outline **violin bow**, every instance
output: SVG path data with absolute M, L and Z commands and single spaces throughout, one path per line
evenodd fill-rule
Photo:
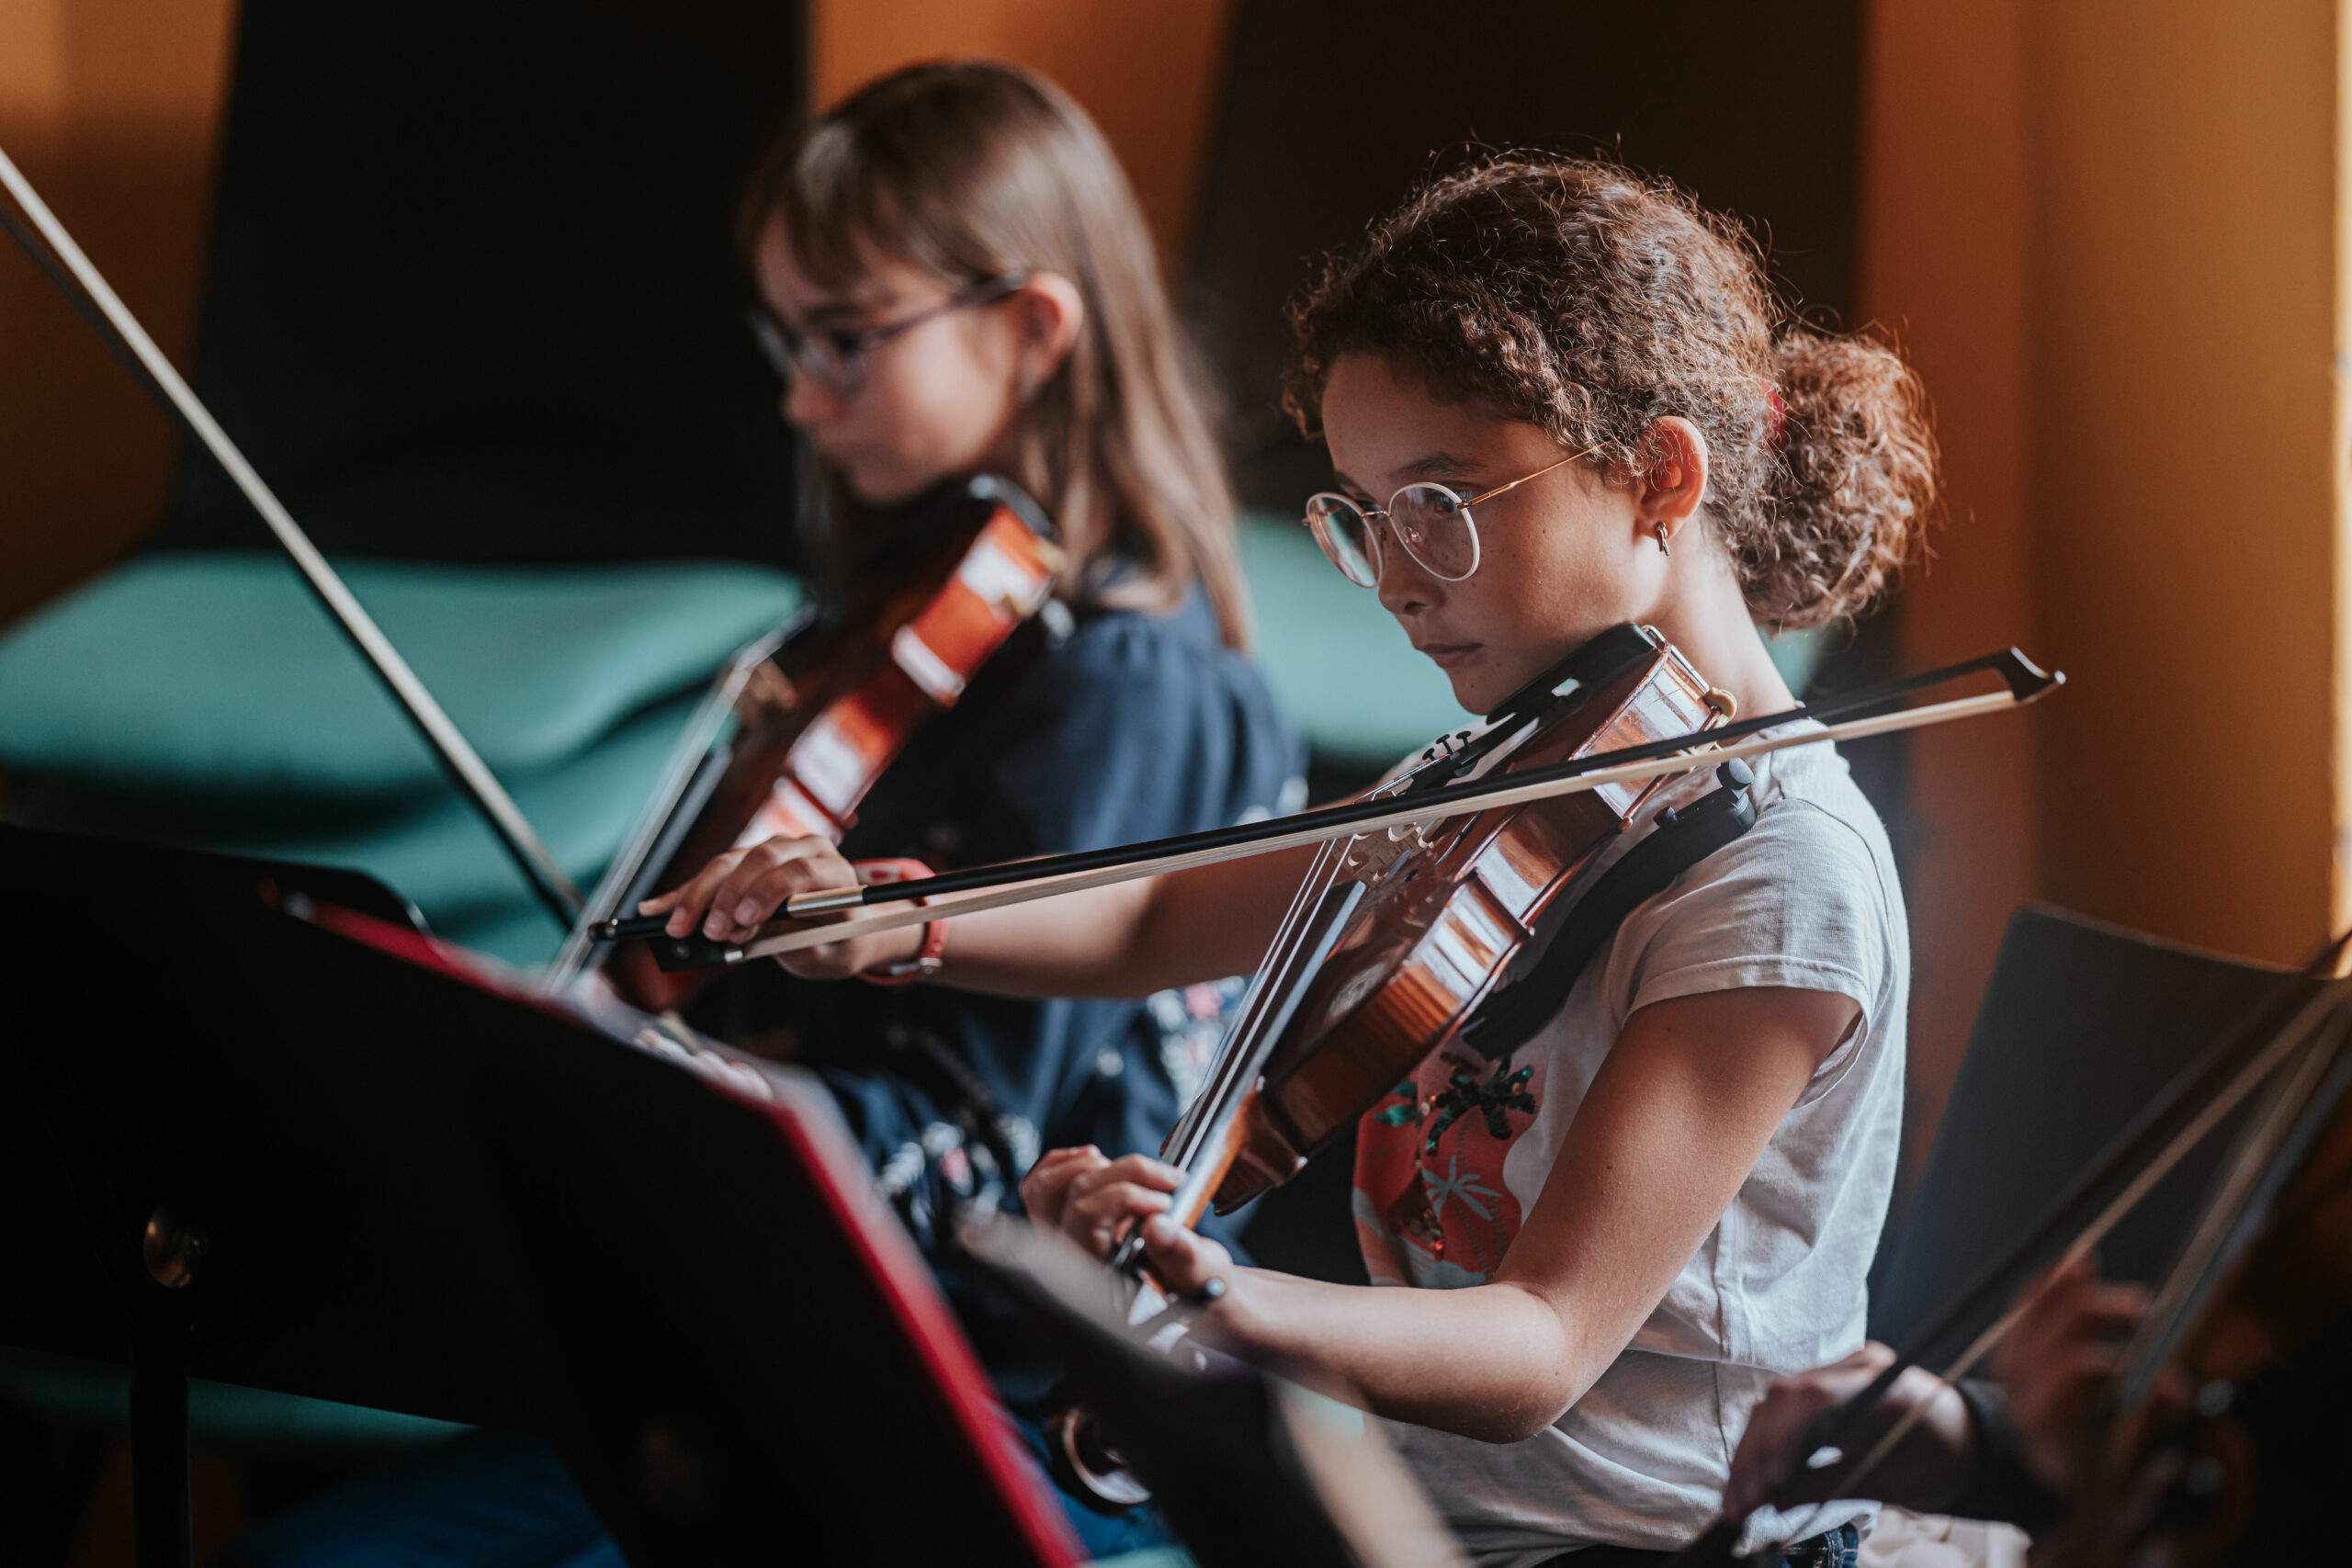
M 1867 1386 L 1815 1419 L 1798 1445 L 1807 1457 L 1836 1450 L 1839 1457 L 1816 1469 L 1834 1469 L 1838 1485 L 1853 1487 L 1877 1469 L 1925 1415 L 1924 1407 L 1909 1412 L 1858 1457 L 1849 1452 L 1856 1431 L 1905 1371 L 1920 1364 L 1989 1302 L 2011 1291 L 2071 1232 L 2056 1261 L 2061 1267 L 2086 1258 L 2167 1174 L 2260 1086 L 2352 1006 L 2352 987 L 2329 981 L 2352 942 L 2352 927 L 2320 944 L 2299 968 L 2281 976 L 2234 1027 L 2218 1033 L 2053 1201 L 2018 1239 L 1984 1264 Z M 1939 1374 L 1946 1382 L 1966 1376 L 1997 1345 L 2024 1313 L 2018 1302 L 1980 1332 Z M 1668 1562 L 1667 1568 L 1725 1562 L 1745 1520 L 1725 1517 Z
M 1897 732 L 2006 710 L 2036 701 L 2064 682 L 2063 673 L 2046 672 L 2014 648 L 1828 700 L 1555 764 L 1488 776 L 1419 794 L 1374 797 L 1246 825 L 891 883 L 805 893 L 787 899 L 774 925 L 786 928 L 737 945 L 663 936 L 666 916 L 645 916 L 601 922 L 590 931 L 598 941 L 658 938 L 669 944 L 671 967 L 733 964 L 935 920 L 1364 833 L 1679 773 L 1797 746 Z M 2003 686 L 1996 692 L 1878 713 L 1917 693 L 1980 673 L 1996 675 Z M 910 906 L 839 921 L 810 922 L 810 918 L 897 902 Z M 1805 720 L 1816 726 L 1789 735 L 1764 733 Z
M 40 238 L 0 203 L 0 229 L 5 229 L 168 418 L 204 448 L 264 522 L 309 589 L 410 720 L 453 784 L 476 809 L 525 876 L 535 895 L 567 931 L 576 923 L 583 907 L 580 893 L 499 781 L 304 532 L 133 316 L 5 151 L 0 151 L 0 181 Z

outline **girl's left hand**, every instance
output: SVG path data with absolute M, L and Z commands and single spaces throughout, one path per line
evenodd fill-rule
M 1021 1185 L 1023 1205 L 1035 1224 L 1058 1229 L 1097 1258 L 1108 1258 L 1136 1221 L 1142 1221 L 1146 1255 L 1155 1274 L 1172 1293 L 1189 1294 L 1214 1278 L 1230 1279 L 1235 1268 L 1226 1248 L 1167 1217 L 1170 1194 L 1182 1184 L 1182 1174 L 1170 1165 L 1140 1154 L 1111 1160 L 1091 1145 L 1049 1151 L 1036 1162 Z
M 1163 1214 L 1147 1219 L 1142 1230 L 1146 1256 L 1153 1273 L 1171 1295 L 1192 1295 L 1213 1280 L 1224 1280 L 1229 1292 L 1238 1282 L 1231 1255 L 1223 1246 Z M 1220 1316 L 1230 1316 L 1230 1308 Z

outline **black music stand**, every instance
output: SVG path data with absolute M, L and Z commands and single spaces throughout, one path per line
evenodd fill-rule
M 1871 1334 L 1898 1345 L 1905 1342 L 1990 1258 L 2000 1252 L 2199 1051 L 2275 990 L 2281 970 L 2182 946 L 2047 906 L 2030 906 L 2012 915 L 1918 1192 L 1889 1238 L 1871 1283 Z M 2147 1282 L 2160 1276 L 2245 1111 L 2240 1110 L 2150 1192 L 2099 1248 L 2100 1268 L 2111 1277 Z M 1951 1335 L 1955 1347 L 1987 1325 L 2006 1303 L 1993 1299 Z
M 0 1342 L 134 1366 L 134 1475 L 141 1564 L 188 1562 L 185 1378 L 194 1376 L 532 1434 L 548 1441 L 630 1560 L 640 1565 L 795 1560 L 1069 1562 L 1078 1555 L 1057 1505 L 1021 1460 L 967 1344 L 817 1091 L 787 1072 L 691 1038 L 663 1038 L 641 1014 L 550 1002 L 459 967 L 411 929 L 320 904 L 310 920 L 287 911 L 281 868 L 217 856 L 0 827 Z

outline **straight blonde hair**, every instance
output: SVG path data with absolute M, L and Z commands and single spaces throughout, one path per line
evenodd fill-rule
M 1017 481 L 1036 496 L 1055 519 L 1070 558 L 1064 591 L 1117 607 L 1172 610 L 1195 580 L 1202 585 L 1228 646 L 1247 649 L 1252 627 L 1234 538 L 1234 500 L 1138 204 L 1119 164 L 1089 116 L 1061 90 L 1038 74 L 995 62 L 951 62 L 911 66 L 874 81 L 771 151 L 747 190 L 742 231 L 747 249 L 775 218 L 803 275 L 829 288 L 854 286 L 876 254 L 924 271 L 956 289 L 1018 273 L 1057 272 L 1081 291 L 1085 320 L 1068 358 L 1024 411 Z

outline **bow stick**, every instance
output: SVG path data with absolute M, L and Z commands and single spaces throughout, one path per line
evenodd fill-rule
M 298 524 L 201 402 L 5 152 L 0 152 L 0 181 L 40 238 L 0 206 L 0 227 L 19 245 L 159 408 L 211 457 L 270 530 L 304 582 L 386 688 L 460 793 L 475 807 L 557 922 L 569 931 L 583 908 L 580 894 L 508 793 Z
M 1831 700 L 1549 766 L 1493 775 L 1424 794 L 1376 798 L 1307 811 L 1268 822 L 893 883 L 813 891 L 788 898 L 768 933 L 738 946 L 691 938 L 670 938 L 673 967 L 729 964 L 981 911 L 1414 823 L 1419 823 L 1677 773 L 1797 746 L 1917 728 L 2024 705 L 2063 684 L 2064 674 L 2043 671 L 2012 649 Z M 2001 691 L 1880 714 L 1869 712 L 1924 690 L 1982 672 L 2002 679 Z M 591 931 L 600 940 L 662 937 L 665 915 L 605 921 Z M 842 920 L 810 921 L 809 917 L 917 899 L 929 902 Z M 1808 720 L 1819 727 L 1774 737 L 1765 731 Z

